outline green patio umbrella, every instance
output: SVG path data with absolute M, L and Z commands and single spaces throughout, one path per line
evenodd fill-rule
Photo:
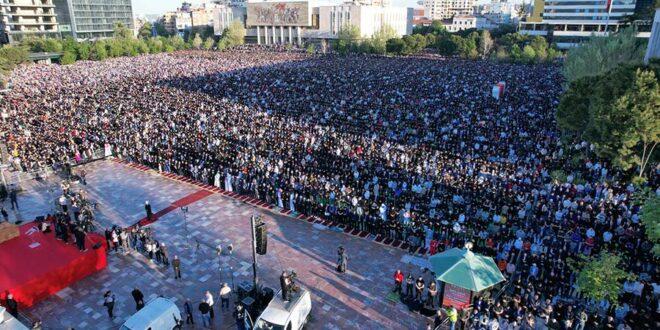
M 476 254 L 466 249 L 454 248 L 429 257 L 431 269 L 436 275 L 436 279 L 475 292 L 479 292 L 489 288 L 505 280 L 505 279 L 492 258 Z

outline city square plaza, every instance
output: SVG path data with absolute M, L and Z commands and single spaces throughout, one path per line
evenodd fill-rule
M 403 249 L 374 242 L 372 236 L 364 237 L 328 230 L 301 216 L 287 215 L 275 208 L 250 205 L 236 198 L 193 184 L 172 179 L 146 168 L 108 160 L 104 160 L 85 165 L 88 185 L 74 184 L 72 190 L 84 189 L 98 205 L 97 217 L 98 225 L 128 227 L 144 217 L 144 201 L 150 201 L 154 211 L 169 210 L 149 226 L 155 238 L 169 247 L 170 260 L 175 254 L 181 258 L 183 281 L 175 281 L 172 268 L 150 262 L 144 255 L 134 251 L 127 255 L 110 251 L 108 257 L 108 267 L 92 275 L 23 311 L 29 319 L 42 321 L 46 329 L 116 329 L 136 311 L 131 292 L 135 287 L 144 292 L 146 302 L 161 295 L 172 299 L 182 310 L 185 299 L 190 298 L 193 304 L 196 327 L 202 326 L 196 306 L 207 290 L 212 291 L 219 305 L 218 289 L 225 282 L 236 287 L 243 281 L 252 281 L 250 215 L 261 215 L 268 226 L 268 254 L 259 257 L 258 274 L 260 283 L 278 290 L 281 270 L 296 270 L 299 285 L 311 291 L 313 306 L 310 329 L 413 329 L 425 325 L 427 319 L 403 304 L 386 299 L 393 287 L 391 275 L 397 268 L 407 273 L 422 274 L 420 267 L 409 262 L 410 258 Z M 58 193 L 60 179 L 54 175 L 40 181 L 31 180 L 21 182 L 23 192 L 19 195 L 22 210 L 17 215 L 26 220 L 52 212 L 50 187 Z M 339 245 L 344 245 L 350 259 L 347 273 L 336 273 L 336 250 Z M 217 329 L 235 328 L 235 321 L 230 310 L 217 314 L 212 322 Z M 108 290 L 116 294 L 115 319 L 109 319 L 103 306 L 103 293 Z M 233 253 L 217 255 L 215 247 L 233 245 Z M 185 219 L 179 207 L 171 207 L 185 200 L 189 210 Z

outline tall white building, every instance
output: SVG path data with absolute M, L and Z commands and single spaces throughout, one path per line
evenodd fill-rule
M 445 20 L 450 19 L 454 16 L 461 16 L 472 15 L 476 4 L 476 0 L 425 0 L 425 16 L 434 20 Z
M 612 0 L 610 9 L 607 0 L 545 0 L 536 5 L 532 17 L 539 17 L 540 21 L 521 22 L 519 29 L 521 33 L 531 35 L 539 35 L 547 37 L 561 48 L 566 48 L 574 46 L 592 35 L 599 36 L 604 36 L 612 32 L 616 32 L 620 27 L 620 21 L 623 17 L 634 14 L 636 10 L 636 3 L 642 0 Z M 651 33 L 645 32 L 638 35 L 642 37 L 648 37 Z
M 51 0 L 41 0 L 37 1 L 31 0 L 0 0 L 0 16 L 4 42 L 17 42 L 28 36 L 40 36 L 59 37 L 58 23 L 56 17 L 55 6 Z

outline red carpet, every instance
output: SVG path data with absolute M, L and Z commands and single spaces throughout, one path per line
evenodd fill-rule
M 151 221 L 148 221 L 146 217 L 138 221 L 139 226 L 144 226 L 153 223 L 163 216 L 181 207 L 189 205 L 213 194 L 213 192 L 206 190 L 200 190 L 174 202 L 167 207 L 153 214 Z
M 104 238 L 96 234 L 88 234 L 86 244 L 87 252 L 80 252 L 74 243 L 66 244 L 56 239 L 53 232 L 45 234 L 37 231 L 28 236 L 26 232 L 34 225 L 28 222 L 20 227 L 21 236 L 0 244 L 0 298 L 4 301 L 7 292 L 12 293 L 22 308 L 29 307 L 80 280 L 94 273 L 103 269 L 107 266 Z M 101 248 L 95 250 L 91 247 L 97 242 L 101 242 Z M 29 246 L 37 241 L 40 245 L 34 248 Z

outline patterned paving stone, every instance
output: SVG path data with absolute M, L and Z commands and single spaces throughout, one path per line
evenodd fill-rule
M 427 320 L 418 314 L 410 312 L 405 305 L 390 303 L 384 299 L 392 286 L 391 275 L 396 268 L 419 273 L 419 268 L 401 261 L 405 251 L 352 235 L 319 228 L 308 221 L 246 204 L 217 192 L 189 205 L 189 211 L 185 220 L 182 213 L 177 209 L 165 214 L 156 222 L 150 225 L 157 239 L 168 244 L 171 257 L 178 255 L 182 261 L 183 280 L 174 280 L 172 269 L 152 263 L 139 253 L 121 254 L 110 253 L 108 268 L 69 287 L 66 296 L 54 295 L 26 311 L 30 317 L 44 321 L 46 329 L 65 329 L 72 325 L 79 329 L 115 329 L 136 311 L 130 292 L 137 286 L 150 300 L 160 295 L 174 299 L 179 305 L 188 297 L 196 304 L 208 289 L 216 296 L 221 284 L 225 282 L 237 284 L 252 277 L 249 215 L 261 215 L 269 228 L 268 255 L 259 257 L 259 283 L 275 288 L 279 286 L 279 275 L 283 269 L 294 269 L 298 274 L 298 283 L 311 291 L 315 307 L 310 329 L 420 329 Z M 128 226 L 145 216 L 143 202 L 148 200 L 155 212 L 167 208 L 174 202 L 204 189 L 199 186 L 178 182 L 163 176 L 110 161 L 101 161 L 87 165 L 88 185 L 83 187 L 100 206 L 97 218 L 104 227 L 113 225 Z M 44 197 L 43 187 L 57 183 L 52 180 L 42 184 L 26 184 L 25 199 L 33 201 L 33 214 L 47 213 L 48 203 L 37 202 Z M 335 273 L 336 249 L 341 244 L 347 249 L 349 260 L 347 274 Z M 102 304 L 102 296 L 106 289 L 116 293 L 115 320 L 110 320 Z M 229 312 L 220 313 L 216 308 L 215 329 L 234 329 L 235 325 Z M 227 246 L 230 242 L 234 248 L 234 254 L 218 256 L 215 252 L 216 245 Z M 200 322 L 198 313 L 194 317 Z

